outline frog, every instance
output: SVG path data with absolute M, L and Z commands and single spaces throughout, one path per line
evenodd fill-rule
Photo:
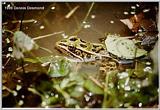
M 105 44 L 99 43 L 94 43 L 83 40 L 80 38 L 76 36 L 71 36 L 67 38 L 61 39 L 60 41 L 56 42 L 56 49 L 58 50 L 65 55 L 72 57 L 70 58 L 72 59 L 76 59 L 71 61 L 80 62 L 93 62 L 97 61 L 98 65 L 99 63 L 100 70 L 102 70 L 104 74 L 105 73 L 111 71 L 117 70 L 120 63 L 133 63 L 132 59 L 140 57 L 148 53 L 145 50 L 137 48 L 135 45 L 134 41 L 129 39 L 125 37 L 120 37 L 120 36 L 115 34 L 115 35 L 110 34 L 106 37 Z M 113 57 L 113 55 L 115 56 L 117 57 Z
M 66 56 L 67 55 L 69 60 L 73 62 L 79 62 L 77 63 L 83 62 L 81 63 L 86 63 L 98 66 L 99 68 L 98 72 L 99 74 L 96 76 L 101 76 L 103 74 L 107 73 L 107 72 L 116 70 L 118 67 L 118 60 L 111 57 L 107 51 L 105 45 L 100 43 L 94 43 L 86 41 L 76 36 L 70 36 L 70 37 L 63 39 L 57 42 L 56 42 L 55 46 L 57 50 L 61 52 L 62 54 Z
M 106 49 L 105 45 L 98 43 L 94 43 L 88 42 L 79 38 L 76 36 L 70 36 L 69 38 L 63 39 L 57 42 L 56 41 L 56 46 L 55 46 L 57 50 L 58 50 L 62 53 L 71 57 L 77 59 L 77 62 L 88 62 L 102 59 L 103 58 L 108 58 L 112 59 L 109 54 L 106 50 Z

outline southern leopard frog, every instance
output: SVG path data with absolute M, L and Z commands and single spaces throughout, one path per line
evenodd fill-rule
M 66 39 L 63 39 L 57 42 L 56 44 L 56 48 L 62 52 L 62 53 L 67 54 L 70 56 L 77 59 L 75 60 L 78 62 L 91 62 L 91 64 L 94 64 L 99 67 L 97 73 L 94 77 L 101 83 L 105 81 L 106 74 L 110 71 L 113 71 L 118 70 L 118 65 L 117 60 L 115 60 L 109 56 L 108 52 L 107 52 L 106 48 L 103 44 L 93 43 L 87 42 L 77 37 L 73 36 Z
M 94 61 L 98 59 L 102 59 L 103 57 L 107 58 L 111 58 L 106 50 L 105 46 L 102 44 L 97 43 L 93 43 L 87 42 L 75 36 L 71 36 L 71 37 L 64 39 L 61 40 L 56 43 L 56 48 L 62 52 L 63 53 L 78 59 L 80 59 L 76 61 L 79 62 L 77 61 L 85 62 Z
M 99 68 L 99 72 L 97 73 L 101 73 L 96 75 L 96 79 L 101 79 L 105 78 L 106 73 L 113 70 L 117 70 L 118 69 L 118 65 L 117 60 L 110 57 L 107 51 L 105 46 L 102 44 L 97 43 L 93 43 L 87 42 L 75 36 L 71 36 L 71 37 L 64 39 L 61 40 L 56 43 L 56 48 L 64 54 L 66 54 L 72 57 L 70 60 L 78 62 L 91 62 L 93 64 L 98 64 Z M 75 60 L 72 59 L 76 58 L 75 59 Z

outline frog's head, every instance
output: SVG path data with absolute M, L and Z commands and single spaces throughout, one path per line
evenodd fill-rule
M 77 38 L 77 36 L 71 36 L 71 37 L 63 39 L 57 42 L 56 43 L 56 49 L 63 53 L 63 54 L 67 54 L 67 55 L 75 57 L 81 59 L 80 54 L 81 54 L 81 50 L 79 49 L 78 48 L 80 40 L 80 39 Z
M 72 52 L 77 48 L 78 48 L 80 40 L 78 40 L 80 39 L 76 37 L 78 36 L 71 36 L 71 37 L 63 39 L 57 42 L 56 43 L 56 48 L 61 49 L 59 50 L 63 50 L 67 52 L 73 51 Z

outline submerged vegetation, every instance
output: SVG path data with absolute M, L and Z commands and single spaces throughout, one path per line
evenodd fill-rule
M 91 43 L 91 41 L 86 41 L 76 37 L 82 30 L 82 28 L 89 28 L 90 26 L 87 21 L 88 18 L 96 3 L 91 3 L 86 15 L 81 23 L 76 30 L 72 33 L 75 37 L 70 37 L 62 32 L 54 33 L 42 36 L 32 38 L 21 28 L 25 20 L 20 20 L 20 22 L 7 22 L 3 23 L 2 38 L 2 87 L 2 107 L 33 107 L 56 108 L 115 108 L 144 107 L 158 107 L 158 94 L 159 90 L 158 79 L 158 73 L 154 70 L 157 63 L 153 62 L 159 58 L 150 57 L 150 53 L 153 49 L 158 37 L 157 38 L 158 31 L 156 25 L 150 27 L 155 30 L 148 29 L 146 25 L 150 20 L 146 22 L 145 16 L 139 17 L 138 12 L 134 14 L 135 18 L 132 17 L 124 20 L 123 21 L 129 28 L 132 33 L 132 36 L 128 37 L 112 34 L 108 34 L 102 38 L 100 43 Z M 57 46 L 61 52 L 61 55 L 57 55 L 52 51 L 47 48 L 45 48 L 38 44 L 37 40 L 52 36 L 62 34 L 63 39 L 57 43 Z M 72 9 L 68 2 L 66 5 L 70 11 L 64 18 L 68 19 L 81 7 L 78 5 Z M 38 56 L 33 52 L 37 50 L 42 50 L 48 53 L 48 55 L 42 56 Z M 132 28 L 126 21 L 132 23 Z M 55 3 L 50 9 L 54 10 Z M 77 18 L 74 15 L 74 19 L 77 23 Z M 136 4 L 137 8 L 140 4 Z M 137 21 L 133 22 L 136 18 Z M 12 2 L 11 5 L 15 5 Z M 91 16 L 93 19 L 95 16 Z M 154 23 L 157 23 L 155 19 Z

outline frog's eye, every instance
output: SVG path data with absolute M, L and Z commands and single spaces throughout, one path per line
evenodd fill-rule
M 99 47 L 99 45 L 93 45 L 93 48 L 95 48 Z
M 73 41 L 79 40 L 76 38 L 71 38 L 68 40 Z

